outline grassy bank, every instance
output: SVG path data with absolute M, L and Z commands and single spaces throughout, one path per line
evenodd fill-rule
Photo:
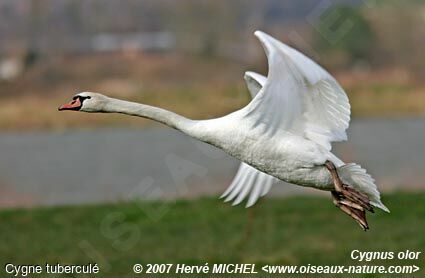
M 2 267 L 7 261 L 17 264 L 43 264 L 47 262 L 66 264 L 84 264 L 95 261 L 99 263 L 104 277 L 116 277 L 131 273 L 131 266 L 136 263 L 177 263 L 200 264 L 217 262 L 292 265 L 351 265 L 364 264 L 351 260 L 350 253 L 354 248 L 363 251 L 402 251 L 407 249 L 415 251 L 425 251 L 425 239 L 423 235 L 425 226 L 425 193 L 384 195 L 384 200 L 393 213 L 387 214 L 380 211 L 369 217 L 371 230 L 365 233 L 350 219 L 333 207 L 330 200 L 318 197 L 297 197 L 286 199 L 267 199 L 248 211 L 242 207 L 232 207 L 215 199 L 204 199 L 166 203 L 155 202 L 141 203 L 124 203 L 109 205 L 77 206 L 0 211 L 0 258 Z M 378 260 L 366 263 L 372 265 L 392 265 L 413 264 L 420 265 L 422 274 L 425 267 L 423 253 L 418 261 Z

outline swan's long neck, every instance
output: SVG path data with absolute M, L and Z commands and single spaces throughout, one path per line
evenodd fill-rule
M 203 140 L 204 133 L 196 127 L 203 121 L 194 121 L 172 112 L 167 110 L 152 106 L 143 104 L 120 100 L 112 98 L 108 98 L 101 112 L 114 113 L 120 113 L 128 115 L 142 117 L 154 120 L 160 122 L 173 128 L 181 131 L 193 137 Z

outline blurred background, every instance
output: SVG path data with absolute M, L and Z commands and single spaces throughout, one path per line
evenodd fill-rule
M 122 192 L 131 189 L 147 176 L 152 176 L 159 187 L 165 187 L 163 194 L 173 196 L 182 183 L 174 180 L 165 160 L 171 152 L 204 168 L 206 172 L 199 179 L 187 182 L 194 187 L 182 194 L 218 193 L 228 185 L 237 167 L 236 161 L 203 144 L 197 143 L 174 131 L 148 120 L 117 115 L 90 115 L 82 113 L 58 113 L 56 108 L 79 91 L 94 91 L 116 97 L 163 107 L 194 119 L 214 118 L 236 110 L 247 104 L 250 98 L 242 77 L 247 69 L 267 75 L 267 64 L 263 50 L 253 33 L 257 29 L 265 31 L 302 51 L 327 68 L 342 84 L 349 96 L 352 106 L 353 119 L 348 142 L 336 145 L 337 152 L 347 161 L 356 161 L 367 166 L 383 190 L 423 188 L 425 177 L 424 117 L 425 113 L 425 51 L 425 6 L 420 0 L 399 4 L 395 1 L 223 1 L 97 1 L 1 0 L 0 8 L 0 206 L 23 206 L 39 204 L 84 202 L 124 198 Z M 276 192 L 293 189 L 277 187 Z
M 81 91 L 100 92 L 110 96 L 162 107 L 194 119 L 205 119 L 221 116 L 247 105 L 250 99 L 243 77 L 244 71 L 251 70 L 267 75 L 267 63 L 261 46 L 253 35 L 254 30 L 262 30 L 305 53 L 331 72 L 347 91 L 352 107 L 352 121 L 348 133 L 349 141 L 335 144 L 335 151 L 344 161 L 361 163 L 374 176 L 380 189 L 399 202 L 392 205 L 408 204 L 413 206 L 425 187 L 425 51 L 425 2 L 419 1 L 350 0 L 346 1 L 248 0 L 215 1 L 211 0 L 86 0 L 0 0 L 0 207 L 4 212 L 1 222 L 12 223 L 10 227 L 2 225 L 5 234 L 21 229 L 26 222 L 46 221 L 44 210 L 19 210 L 23 207 L 52 207 L 50 212 L 60 219 L 67 218 L 55 209 L 56 205 L 70 205 L 118 202 L 137 199 L 161 201 L 144 206 L 142 215 L 157 225 L 175 209 L 177 199 L 191 199 L 180 204 L 185 210 L 202 202 L 201 196 L 214 196 L 205 201 L 212 211 L 218 206 L 230 213 L 243 214 L 241 222 L 254 220 L 241 209 L 223 205 L 214 199 L 230 184 L 239 163 L 220 151 L 151 121 L 119 115 L 109 115 L 57 112 L 57 107 Z M 318 192 L 289 185 L 274 185 L 270 196 L 277 197 Z M 257 254 L 247 258 L 233 254 L 230 258 L 269 261 Z M 16 258 L 9 244 L 0 248 L 8 258 Z M 289 254 L 270 261 L 297 263 Z M 264 208 L 274 216 L 282 200 Z M 423 229 L 423 224 L 415 213 L 410 220 Z M 41 255 L 51 252 L 40 247 L 34 254 Z M 173 252 L 166 248 L 163 258 L 172 257 Z M 425 245 L 423 241 L 410 244 L 411 248 Z M 392 218 L 381 227 L 391 227 Z M 75 222 L 88 221 L 75 216 Z M 325 205 L 331 201 L 319 199 Z M 58 249 L 61 255 L 67 248 Z M 291 199 L 297 208 L 297 199 Z M 302 214 L 293 207 L 292 212 Z M 335 212 L 336 217 L 346 217 Z M 165 204 L 166 209 L 157 209 Z M 425 212 L 422 206 L 417 211 Z

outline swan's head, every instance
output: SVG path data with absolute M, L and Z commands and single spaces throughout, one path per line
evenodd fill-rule
M 88 92 L 83 92 L 75 95 L 70 102 L 62 105 L 58 109 L 59 111 L 68 110 L 72 111 L 95 112 L 101 112 L 107 103 L 108 97 L 98 93 Z

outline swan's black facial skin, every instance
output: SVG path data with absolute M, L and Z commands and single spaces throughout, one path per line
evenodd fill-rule
M 65 110 L 78 111 L 82 108 L 83 104 L 84 101 L 91 98 L 90 96 L 85 96 L 77 95 L 73 97 L 71 102 L 67 104 L 65 104 L 59 107 L 58 110 L 61 111 Z
M 91 99 L 91 97 L 89 96 L 85 96 L 77 95 L 75 96 L 71 99 L 76 100 L 78 98 L 81 102 L 86 99 Z
M 76 95 L 78 96 L 74 96 L 73 99 L 74 100 L 79 99 L 80 103 L 81 101 L 81 107 L 83 103 L 83 102 L 88 99 L 92 99 L 91 98 L 90 96 L 86 96 Z

